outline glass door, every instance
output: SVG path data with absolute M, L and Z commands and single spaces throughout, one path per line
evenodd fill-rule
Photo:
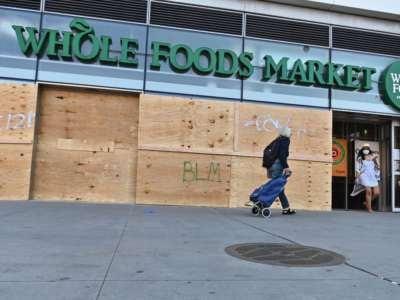
M 397 121 L 393 121 L 392 124 L 392 212 L 400 212 L 400 123 Z
M 333 130 L 333 137 L 336 141 L 341 140 L 348 147 L 344 147 L 347 151 L 347 173 L 332 172 L 332 208 L 337 209 L 364 210 L 365 193 L 361 193 L 353 197 L 350 195 L 353 189 L 355 182 L 355 157 L 358 150 L 364 143 L 368 143 L 373 149 L 379 153 L 381 170 L 380 191 L 380 196 L 372 203 L 374 211 L 393 211 L 392 205 L 394 192 L 392 191 L 394 179 L 391 172 L 393 160 L 391 159 L 392 155 L 393 137 L 391 133 L 392 125 L 391 120 L 384 118 L 371 117 L 370 115 L 365 115 L 338 113 L 334 113 Z M 400 201 L 400 121 L 398 125 L 399 137 L 398 153 L 399 161 L 398 174 L 398 201 Z M 333 155 L 337 153 L 333 143 Z

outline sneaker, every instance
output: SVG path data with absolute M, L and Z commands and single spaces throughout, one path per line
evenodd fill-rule
M 356 183 L 353 188 L 353 190 L 351 194 L 349 195 L 352 197 L 353 197 L 359 194 L 364 191 L 365 191 L 365 187 L 362 185 Z
M 245 206 L 249 207 L 253 207 L 254 206 L 254 202 L 250 200 L 250 202 L 249 200 L 246 204 L 245 202 Z
M 292 209 L 288 208 L 289 209 L 283 209 L 282 212 L 283 215 L 289 215 L 296 214 L 296 211 Z

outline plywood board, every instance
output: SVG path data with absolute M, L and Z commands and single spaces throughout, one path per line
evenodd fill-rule
M 107 202 L 133 202 L 135 194 L 136 156 L 131 150 L 118 149 L 113 153 L 59 150 L 51 147 L 45 144 L 38 144 L 37 153 L 35 164 L 35 172 L 33 198 L 39 200 L 55 200 Z
M 133 202 L 135 198 L 137 153 L 138 95 L 73 88 L 46 87 L 41 93 L 40 125 L 37 146 L 35 150 L 35 164 L 32 194 L 34 199 L 49 200 L 69 200 L 103 202 Z
M 233 153 L 234 103 L 225 101 L 193 100 L 181 98 L 152 95 L 142 95 L 140 102 L 139 147 L 163 149 L 182 151 L 200 151 L 208 153 L 213 153 L 218 152 L 229 153 Z
M 289 161 L 289 165 L 293 171 L 292 175 L 289 179 L 286 189 L 286 193 L 292 207 L 298 209 L 321 210 L 331 210 L 331 176 L 330 178 L 331 167 L 331 163 L 322 163 L 302 161 Z M 231 178 L 232 190 L 230 202 L 230 207 L 243 207 L 245 203 L 249 200 L 250 193 L 256 188 L 267 181 L 266 170 L 261 167 L 261 159 L 248 157 L 234 157 L 232 160 L 232 176 Z M 277 200 L 273 207 L 280 207 L 280 202 Z
M 0 143 L 26 143 L 28 144 L 33 142 L 33 135 L 35 119 L 37 94 L 37 86 L 30 84 L 0 84 Z
M 305 209 L 314 210 L 331 210 L 332 206 L 332 163 L 325 163 L 311 162 L 311 166 L 309 166 L 309 174 L 308 172 L 309 180 L 309 184 L 307 205 L 303 205 Z
M 106 144 L 113 140 L 116 149 L 128 149 L 137 147 L 138 105 L 138 95 L 132 94 L 84 89 L 70 88 L 47 87 L 41 90 L 40 135 L 39 143 L 57 143 L 58 139 L 90 140 L 91 143 Z
M 286 126 L 292 127 L 292 135 L 290 149 L 290 157 L 293 159 L 331 162 L 332 132 L 332 112 L 326 110 L 310 109 L 269 105 L 248 103 L 240 103 L 238 106 L 239 111 L 237 115 L 238 120 L 237 131 L 237 151 L 241 154 L 257 155 L 261 157 L 264 147 L 272 141 L 279 133 L 279 128 Z
M 331 165 L 332 114 L 328 111 L 249 103 L 222 102 L 205 100 L 195 100 L 161 96 L 143 95 L 141 98 L 140 111 L 139 146 L 140 150 L 138 172 L 140 173 L 137 189 L 139 203 L 177 204 L 221 206 L 227 197 L 229 207 L 242 207 L 248 200 L 248 196 L 252 190 L 266 181 L 266 171 L 261 166 L 262 149 L 278 135 L 279 129 L 287 124 L 293 131 L 290 150 L 290 165 L 294 172 L 287 189 L 287 193 L 294 207 L 321 210 L 330 210 L 330 170 L 326 168 Z M 214 187 L 218 190 L 231 190 L 229 197 L 227 195 L 215 197 L 205 193 L 202 186 L 182 186 L 178 179 L 184 165 L 180 167 L 179 157 L 199 157 L 207 169 L 207 160 L 210 154 L 220 154 L 221 159 L 230 159 L 232 166 L 232 175 L 226 174 L 227 181 L 231 181 L 231 187 Z M 218 146 L 209 147 L 210 141 L 223 136 L 230 137 Z M 218 114 L 225 111 L 228 115 L 221 118 L 222 123 L 208 122 L 217 119 Z M 161 185 L 155 178 L 159 178 L 162 173 Z
M 230 191 L 231 157 L 227 156 L 196 154 L 139 150 L 138 169 L 137 192 L 137 203 L 144 204 L 160 204 L 227 207 L 229 203 Z
M 32 144 L 0 144 L 0 200 L 27 200 L 29 197 L 29 188 L 31 168 L 32 150 Z
M 89 140 L 71 139 L 58 139 L 57 142 L 57 149 L 62 150 L 85 151 L 94 152 L 92 151 L 101 152 L 114 152 L 114 141 L 111 141 L 100 144 L 93 142 Z

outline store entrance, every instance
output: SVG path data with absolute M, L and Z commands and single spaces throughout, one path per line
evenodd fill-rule
M 375 211 L 391 211 L 391 192 L 390 167 L 391 157 L 390 152 L 391 146 L 390 142 L 391 138 L 391 122 L 390 120 L 369 115 L 362 115 L 346 113 L 337 113 L 335 112 L 333 116 L 333 157 L 334 163 L 332 177 L 332 209 L 341 209 L 364 210 L 365 192 L 363 192 L 354 197 L 350 197 L 355 181 L 356 152 L 365 144 L 369 144 L 372 150 L 379 153 L 378 161 L 380 169 L 380 197 L 374 201 L 372 206 Z

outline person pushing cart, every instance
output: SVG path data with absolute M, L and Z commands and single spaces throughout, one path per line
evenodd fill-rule
M 290 208 L 290 204 L 285 192 L 285 187 L 288 177 L 292 174 L 287 161 L 289 154 L 289 149 L 291 133 L 291 129 L 285 125 L 279 129 L 279 136 L 274 140 L 265 148 L 263 158 L 263 167 L 267 169 L 267 177 L 271 179 L 270 181 L 255 190 L 250 196 L 250 202 L 252 205 L 252 212 L 257 215 L 261 213 L 265 217 L 270 217 L 270 212 L 269 208 L 277 196 L 281 203 L 283 215 L 292 215 L 296 213 L 296 210 Z

